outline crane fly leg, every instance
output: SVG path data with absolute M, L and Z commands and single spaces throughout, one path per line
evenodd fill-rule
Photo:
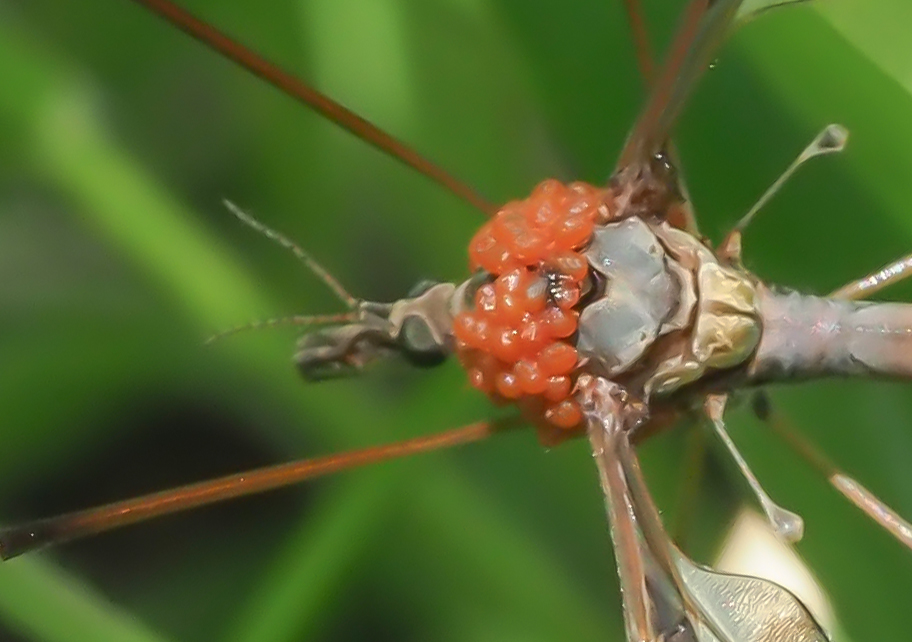
M 310 459 L 294 461 L 230 475 L 58 516 L 29 522 L 0 531 L 0 559 L 6 560 L 31 551 L 163 516 L 239 497 L 261 493 L 349 469 L 483 440 L 495 434 L 515 428 L 521 424 L 515 417 L 501 420 L 479 422 L 438 433 L 378 446 Z
M 907 278 L 912 275 L 912 253 L 897 260 L 862 278 L 853 281 L 841 287 L 829 295 L 832 298 L 852 300 L 862 299 Z
M 605 380 L 583 375 L 577 384 L 581 394 L 588 434 L 604 497 L 620 583 L 627 637 L 632 642 L 659 640 L 653 602 L 647 582 L 648 552 L 643 542 L 636 516 L 637 511 L 618 454 L 619 439 L 628 439 L 627 431 L 638 422 L 633 409 L 629 412 L 618 386 Z
M 655 78 L 655 61 L 641 0 L 624 0 L 624 5 L 636 55 L 639 72 L 647 89 L 652 89 Z M 665 216 L 672 226 L 682 229 L 695 236 L 700 236 L 699 229 L 687 187 L 682 173 L 677 149 L 672 140 L 667 145 L 667 159 L 675 169 L 677 189 L 683 201 L 674 205 Z M 674 60 L 669 64 L 676 64 Z
M 647 85 L 651 84 L 654 73 L 654 59 L 651 47 L 642 4 L 639 0 L 624 0 L 624 5 L 635 49 L 639 72 Z
M 628 642 L 828 642 L 826 634 L 800 600 L 784 588 L 760 578 L 722 573 L 693 562 L 676 547 L 665 531 L 657 508 L 652 500 L 630 439 L 641 424 L 647 423 L 646 408 L 618 385 L 601 378 L 583 375 L 578 380 L 577 388 L 605 499 L 621 584 Z
M 137 4 L 147 9 L 207 47 L 232 61 L 306 107 L 388 156 L 415 170 L 469 205 L 489 216 L 494 214 L 497 209 L 469 185 L 457 179 L 404 143 L 291 74 L 168 0 L 132 0 Z
M 854 479 L 840 469 L 792 425 L 785 414 L 780 411 L 774 413 L 768 398 L 759 392 L 754 399 L 754 412 L 763 421 L 795 452 L 827 478 L 828 482 L 842 495 L 906 547 L 912 550 L 912 525 L 900 516 L 884 502 Z

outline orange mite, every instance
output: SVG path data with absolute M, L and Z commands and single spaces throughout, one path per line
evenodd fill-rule
M 492 280 L 476 290 L 473 309 L 459 313 L 453 322 L 457 356 L 467 371 L 470 384 L 499 402 L 515 401 L 534 419 L 553 427 L 573 432 L 580 427 L 582 414 L 572 394 L 579 362 L 573 339 L 578 327 L 578 306 L 589 271 L 587 260 L 580 252 L 589 242 L 597 224 L 606 220 L 615 199 L 610 188 L 598 188 L 578 181 L 567 185 L 554 179 L 540 183 L 528 199 L 507 203 L 476 233 L 469 246 L 470 268 L 487 272 Z

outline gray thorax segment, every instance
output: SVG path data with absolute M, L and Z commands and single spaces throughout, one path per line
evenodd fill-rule
M 669 393 L 700 378 L 710 369 L 724 369 L 740 364 L 752 354 L 759 340 L 760 329 L 755 300 L 755 288 L 749 276 L 740 270 L 720 265 L 711 250 L 696 238 L 663 222 L 647 222 L 637 216 L 597 227 L 585 254 L 599 281 L 598 292 L 581 313 L 577 348 L 585 360 L 585 369 L 594 374 L 623 382 L 632 389 L 641 389 L 645 396 Z
M 376 359 L 398 353 L 415 365 L 432 366 L 443 362 L 452 350 L 452 326 L 455 313 L 454 302 L 459 299 L 456 286 L 451 283 L 425 283 L 417 285 L 410 296 L 390 304 L 361 301 L 356 307 L 357 318 L 354 322 L 341 326 L 327 328 L 303 336 L 298 344 L 295 361 L 302 375 L 308 380 L 319 380 L 357 374 L 368 364 Z

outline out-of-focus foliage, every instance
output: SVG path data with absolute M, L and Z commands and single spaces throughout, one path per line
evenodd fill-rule
M 384 364 L 362 379 L 306 386 L 289 364 L 295 331 L 264 332 L 202 347 L 207 334 L 254 318 L 338 310 L 341 305 L 284 252 L 235 221 L 220 204 L 226 197 L 298 240 L 358 295 L 384 300 L 401 296 L 421 277 L 456 279 L 465 276 L 465 246 L 481 217 L 447 194 L 328 124 L 125 0 L 0 2 L 0 514 L 5 523 L 60 512 L 242 468 L 435 431 L 495 412 L 466 386 L 457 365 L 417 374 L 401 364 Z M 613 563 L 595 475 L 583 442 L 543 452 L 529 432 L 453 452 L 397 463 L 129 529 L 0 566 L 0 638 L 46 642 L 149 640 L 619 640 L 622 630 Z M 275 2 L 185 0 L 187 6 L 408 142 L 497 201 L 520 197 L 544 176 L 605 180 L 642 99 L 621 3 L 610 0 L 307 0 Z M 736 34 L 696 93 L 679 130 L 679 145 L 704 232 L 717 240 L 822 126 L 840 121 L 853 131 L 848 152 L 804 168 L 751 227 L 745 241 L 747 264 L 766 280 L 823 293 L 912 249 L 912 98 L 898 61 L 910 59 L 904 0 L 835 0 L 821 11 L 803 5 L 769 14 Z M 731 419 L 737 438 L 772 494 L 807 518 L 807 537 L 799 547 L 832 597 L 840 619 L 854 640 L 906 640 L 905 607 L 912 592 L 912 556 L 845 504 L 741 409 Z M 907 516 L 912 514 L 912 387 L 881 382 L 824 382 L 774 392 L 774 401 L 833 457 Z M 688 537 L 694 556 L 708 561 L 741 490 L 729 487 L 729 467 L 713 464 Z M 668 434 L 646 448 L 644 457 L 659 502 L 673 519 L 684 434 Z M 667 42 L 680 2 L 646 2 L 656 42 Z M 897 287 L 889 296 L 909 301 L 912 287 Z

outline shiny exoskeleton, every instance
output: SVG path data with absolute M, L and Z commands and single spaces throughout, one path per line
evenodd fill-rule
M 761 334 L 754 279 L 736 267 L 723 265 L 700 239 L 670 224 L 666 199 L 655 198 L 656 188 L 644 179 L 629 186 L 616 181 L 608 188 L 545 181 L 528 200 L 508 204 L 479 231 L 469 248 L 475 276 L 460 285 L 440 284 L 392 305 L 362 304 L 358 323 L 305 336 L 297 357 L 304 373 L 312 377 L 363 365 L 379 352 L 398 347 L 407 357 L 456 352 L 469 374 L 471 384 L 496 399 L 515 401 L 532 415 L 559 429 L 577 431 L 583 419 L 573 395 L 576 378 L 582 371 L 618 382 L 642 400 L 673 392 L 712 371 L 730 368 L 746 360 L 756 348 Z M 643 205 L 651 199 L 633 197 L 636 189 L 664 207 L 653 211 Z

